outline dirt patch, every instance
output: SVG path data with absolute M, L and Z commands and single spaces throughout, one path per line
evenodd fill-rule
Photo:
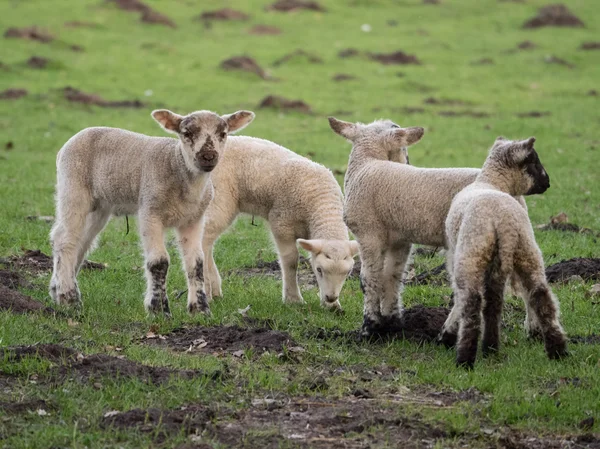
M 584 281 L 595 280 L 600 280 L 600 258 L 574 258 L 561 261 L 546 268 L 546 276 L 549 282 L 558 282 L 563 283 L 568 282 L 572 276 L 580 276 Z
M 93 22 L 81 21 L 75 20 L 77 21 L 68 21 L 64 23 L 64 26 L 70 28 L 97 28 L 100 26 L 99 25 Z
M 139 0 L 104 0 L 108 3 L 112 3 L 122 10 L 133 12 L 141 12 L 140 19 L 142 22 L 154 24 L 160 24 L 175 28 L 177 27 L 173 21 L 165 15 L 153 9 L 149 6 Z
M 430 392 L 432 391 L 423 391 L 424 396 L 438 401 L 445 406 L 449 406 L 459 402 L 464 402 L 479 403 L 487 400 L 488 396 L 483 393 L 473 386 L 465 390 L 455 391 L 446 390 Z M 436 386 L 431 386 L 432 388 L 436 388 Z
M 53 270 L 53 259 L 39 250 L 24 250 L 24 253 L 20 256 L 15 255 L 4 259 L 0 259 L 0 265 L 11 267 L 12 268 L 36 274 Z M 103 264 L 85 260 L 82 265 L 83 269 L 101 270 L 107 267 Z
M 357 79 L 357 77 L 353 75 L 342 73 L 337 73 L 339 74 L 335 74 L 332 78 L 333 81 L 340 82 L 355 80 Z
M 325 12 L 327 10 L 318 3 L 319 2 L 314 1 L 304 0 L 277 0 L 277 1 L 265 9 L 268 10 L 283 12 L 289 12 L 301 10 L 308 10 L 321 12 Z
M 0 402 L 0 410 L 6 413 L 11 414 L 19 414 L 21 413 L 41 410 L 46 411 L 54 409 L 52 405 L 43 400 L 31 400 L 33 401 L 13 402 Z
M 548 26 L 565 27 L 584 27 L 584 23 L 576 16 L 563 4 L 552 4 L 540 8 L 537 15 L 524 23 L 523 28 L 536 28 Z
M 555 216 L 551 217 L 549 223 L 542 225 L 536 226 L 536 228 L 543 231 L 554 230 L 577 233 L 586 234 L 590 234 L 595 235 L 596 233 L 592 230 L 588 228 L 581 227 L 575 224 L 568 222 L 569 218 L 565 212 L 561 212 Z
M 24 278 L 21 273 L 13 271 L 0 269 L 0 285 L 1 285 L 14 290 L 21 287 L 26 288 L 31 288 L 34 286 Z
M 273 79 L 267 75 L 263 68 L 261 68 L 258 64 L 253 58 L 246 56 L 235 56 L 227 59 L 221 62 L 220 67 L 225 70 L 234 70 L 243 71 L 256 74 L 261 78 L 266 80 Z
M 418 305 L 407 309 L 403 313 L 400 333 L 402 334 L 404 339 L 420 342 L 423 341 L 432 341 L 436 340 L 451 309 L 443 307 L 427 307 Z
M 145 104 L 138 100 L 131 100 L 109 101 L 104 99 L 98 95 L 94 94 L 86 93 L 70 86 L 68 86 L 63 89 L 64 96 L 69 102 L 80 103 L 90 105 L 94 105 L 102 107 L 112 107 L 117 108 L 121 107 L 140 108 L 145 107 Z
M 0 310 L 8 310 L 13 313 L 20 314 L 33 312 L 54 313 L 53 309 L 46 306 L 40 302 L 30 297 L 8 287 L 4 285 L 0 285 Z M 0 283 L 7 279 L 5 278 L 0 278 Z M 0 270 L 0 277 L 2 274 L 2 270 Z
M 229 271 L 226 275 L 234 275 L 246 277 L 266 276 L 277 280 L 281 280 L 281 271 L 279 262 L 277 260 L 269 262 L 263 261 L 258 261 L 255 266 L 236 269 Z M 315 287 L 318 285 L 311 266 L 309 259 L 303 256 L 299 256 L 297 275 L 299 285 L 304 286 Z
M 296 50 L 292 52 L 285 55 L 277 60 L 272 64 L 275 66 L 279 66 L 292 60 L 299 59 L 304 60 L 310 63 L 322 64 L 323 60 L 319 57 L 313 54 L 309 53 L 304 50 L 300 49 L 296 49 Z
M 572 64 L 561 58 L 551 55 L 544 57 L 544 62 L 548 64 L 555 64 L 565 66 L 571 69 L 575 67 L 576 66 Z
M 537 48 L 537 45 L 531 41 L 527 40 L 522 42 L 521 42 L 517 45 L 517 49 L 522 50 L 531 50 Z
M 206 327 L 198 326 L 175 329 L 169 334 L 155 338 L 147 338 L 143 341 L 152 345 L 166 346 L 176 351 L 214 353 L 243 351 L 247 349 L 253 349 L 258 352 L 272 351 L 278 353 L 286 347 L 297 346 L 290 336 L 284 332 L 263 328 L 243 328 L 235 326 L 228 326 Z
M 37 56 L 32 56 L 27 62 L 26 64 L 30 67 L 36 69 L 43 69 L 49 64 L 50 60 L 46 58 Z
M 589 334 L 591 335 L 581 336 L 571 336 L 570 339 L 571 342 L 577 344 L 600 344 L 600 334 Z
M 123 356 L 116 357 L 105 354 L 99 354 L 85 355 L 73 349 L 55 344 L 42 344 L 38 345 L 10 347 L 0 350 L 0 355 L 12 361 L 19 361 L 26 357 L 37 357 L 48 360 L 58 365 L 52 368 L 48 374 L 49 380 L 60 381 L 71 379 L 87 382 L 103 378 L 114 379 L 119 377 L 128 378 L 136 378 L 149 383 L 158 384 L 166 382 L 173 378 L 193 379 L 203 376 L 203 372 L 191 370 L 177 370 L 164 367 L 159 367 L 144 365 L 134 361 L 128 360 Z M 213 377 L 218 377 L 221 373 L 215 373 Z
M 28 93 L 27 89 L 10 88 L 0 92 L 0 100 L 9 100 L 18 99 L 27 95 Z
M 165 15 L 154 10 L 148 9 L 142 13 L 140 20 L 145 23 L 156 24 L 164 25 L 173 28 L 177 28 L 177 26 L 170 18 Z
M 337 55 L 341 58 L 345 58 L 354 57 L 360 55 L 360 53 L 357 49 L 353 48 L 349 48 L 341 50 L 340 50 Z
M 552 115 L 549 111 L 527 111 L 529 112 L 518 113 L 517 116 L 521 118 L 538 118 Z
M 219 10 L 211 11 L 207 11 L 202 13 L 198 18 L 199 20 L 212 21 L 210 20 L 225 21 L 247 21 L 250 17 L 249 15 L 240 11 L 229 8 L 224 8 Z
M 485 112 L 468 110 L 462 111 L 447 110 L 445 111 L 438 111 L 438 115 L 446 117 L 463 117 L 482 118 L 487 118 L 491 115 Z
M 281 29 L 274 26 L 258 24 L 258 25 L 253 26 L 248 32 L 249 34 L 256 35 L 278 35 L 282 33 Z
M 421 63 L 419 59 L 414 55 L 410 55 L 401 51 L 398 51 L 390 53 L 368 53 L 369 58 L 373 60 L 381 63 L 385 65 L 406 64 L 413 64 L 420 65 Z
M 592 42 L 583 42 L 579 48 L 581 50 L 600 50 L 600 42 L 596 41 Z
M 598 91 L 594 89 L 592 89 L 587 92 L 588 97 L 589 96 L 598 96 Z
M 16 38 L 28 40 L 32 40 L 37 41 L 43 43 L 48 43 L 54 40 L 54 36 L 46 31 L 33 26 L 33 27 L 16 28 L 14 27 L 8 28 L 4 34 L 4 38 Z
M 307 114 L 311 114 L 312 110 L 308 104 L 301 100 L 290 100 L 281 96 L 271 95 L 266 96 L 257 107 L 262 108 L 269 108 L 281 110 L 286 111 L 294 111 L 303 113 Z
M 433 97 L 428 97 L 423 101 L 425 104 L 434 105 L 456 106 L 461 105 L 469 105 L 470 103 L 464 101 L 459 99 L 440 99 Z

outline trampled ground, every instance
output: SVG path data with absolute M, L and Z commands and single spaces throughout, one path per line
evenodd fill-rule
M 306 306 L 283 306 L 275 256 L 264 223 L 242 216 L 216 247 L 217 262 L 224 276 L 224 299 L 212 304 L 213 318 L 187 316 L 182 292 L 186 287 L 173 242 L 169 244 L 172 263 L 168 285 L 173 320 L 149 319 L 142 308 L 143 264 L 133 218 L 129 235 L 123 218 L 111 221 L 98 246 L 78 278 L 84 299 L 84 314 L 58 308 L 48 300 L 48 234 L 52 223 L 56 152 L 70 136 L 86 126 L 115 126 L 162 136 L 149 111 L 163 106 L 181 113 L 204 108 L 225 113 L 244 108 L 256 111 L 257 119 L 243 132 L 275 141 L 330 167 L 342 182 L 350 146 L 329 130 L 327 115 L 357 122 L 389 117 L 401 125 L 426 127 L 426 137 L 411 150 L 411 163 L 422 166 L 480 166 L 495 136 L 537 137 L 536 147 L 552 179 L 548 193 L 527 199 L 533 226 L 545 225 L 562 211 L 568 215 L 535 232 L 547 266 L 574 258 L 600 258 L 600 139 L 597 128 L 600 123 L 600 12 L 593 1 L 576 0 L 538 12 L 547 0 L 500 1 L 494 0 L 353 0 L 349 1 L 253 0 L 247 2 L 128 0 L 35 0 L 0 2 L 0 192 L 0 446 L 9 448 L 84 447 L 151 447 L 206 448 L 211 447 L 600 448 L 600 299 L 586 293 L 598 280 L 597 261 L 577 261 L 549 269 L 561 304 L 564 327 L 572 338 L 571 357 L 558 363 L 547 360 L 539 343 L 524 338 L 524 306 L 511 296 L 505 308 L 501 352 L 497 358 L 479 360 L 473 373 L 454 368 L 452 353 L 430 341 L 445 313 L 451 291 L 440 268 L 431 276 L 419 275 L 442 264 L 443 254 L 424 250 L 418 252 L 403 299 L 409 308 L 406 338 L 382 342 L 357 341 L 362 315 L 362 297 L 356 276 L 347 282 L 342 293 L 343 316 L 320 309 L 314 282 L 306 265 L 300 275 Z

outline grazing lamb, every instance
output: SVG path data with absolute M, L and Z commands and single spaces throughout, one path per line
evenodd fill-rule
M 188 310 L 191 314 L 199 311 L 210 313 L 204 290 L 203 265 L 200 237 L 202 217 L 213 195 L 213 188 L 209 174 L 217 165 L 226 142 L 228 133 L 241 129 L 253 120 L 254 114 L 248 111 L 239 111 L 229 115 L 220 116 L 210 111 L 198 111 L 184 117 L 167 110 L 154 110 L 151 116 L 168 132 L 176 134 L 180 138 L 152 137 L 116 128 L 97 127 L 84 129 L 69 140 L 57 154 L 56 221 L 51 233 L 54 259 L 54 268 L 50 286 L 50 294 L 57 303 L 80 305 L 81 301 L 76 276 L 85 254 L 112 215 L 138 214 L 140 233 L 145 255 L 147 287 L 144 304 L 147 310 L 154 313 L 170 314 L 165 285 L 169 262 L 169 258 L 164 243 L 165 228 L 176 228 L 188 285 Z
M 361 285 L 364 295 L 364 320 L 362 330 L 364 336 L 394 332 L 401 326 L 402 301 L 401 296 L 405 268 L 413 243 L 441 247 L 445 247 L 444 223 L 454 195 L 474 181 L 480 170 L 467 168 L 418 168 L 408 164 L 407 147 L 422 139 L 424 128 L 402 128 L 388 120 L 380 120 L 367 125 L 344 122 L 330 116 L 329 123 L 333 131 L 350 141 L 353 145 L 344 182 L 345 192 L 344 214 L 346 223 L 359 243 L 362 262 L 361 273 Z M 524 199 L 519 198 L 520 202 L 526 211 Z
M 549 178 L 533 146 L 535 141 L 533 137 L 523 141 L 512 141 L 498 137 L 475 181 L 455 196 L 448 214 L 445 225 L 448 242 L 448 266 L 454 289 L 454 306 L 443 328 L 440 340 L 450 346 L 457 341 L 457 364 L 472 368 L 476 359 L 481 317 L 483 313 L 483 340 L 482 349 L 484 356 L 499 349 L 500 322 L 506 281 L 513 271 L 517 273 L 527 295 L 526 300 L 541 330 L 548 357 L 552 359 L 560 358 L 568 353 L 565 334 L 559 322 L 559 306 L 547 283 L 542 255 L 536 243 L 532 227 L 527 213 L 513 197 L 519 195 L 542 194 L 550 185 Z
M 258 216 L 268 221 L 279 255 L 283 284 L 283 298 L 285 302 L 304 302 L 297 283 L 298 245 L 311 253 L 311 263 L 319 286 L 321 303 L 324 307 L 340 310 L 339 295 L 346 278 L 354 264 L 353 257 L 358 254 L 358 243 L 349 240 L 347 228 L 343 220 L 343 197 L 339 186 L 330 170 L 270 141 L 250 137 L 241 136 L 229 138 L 221 161 L 211 176 L 215 189 L 215 195 L 206 212 L 202 241 L 203 250 L 206 257 L 205 274 L 208 298 L 222 296 L 221 279 L 213 257 L 213 244 L 241 212 Z

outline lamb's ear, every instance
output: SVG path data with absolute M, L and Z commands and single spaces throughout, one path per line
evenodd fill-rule
M 534 144 L 536 140 L 535 137 L 531 137 L 525 141 L 524 142 L 524 146 L 529 149 L 533 149 Z
M 154 110 L 151 114 L 154 119 L 168 132 L 174 133 L 178 133 L 181 121 L 182 121 L 183 117 L 171 111 L 164 109 L 159 110 Z
M 297 243 L 304 249 L 314 254 L 319 254 L 322 250 L 322 242 L 319 240 L 313 240 L 297 239 Z
M 222 118 L 227 122 L 228 126 L 228 132 L 233 133 L 240 130 L 244 128 L 254 120 L 255 114 L 251 111 L 241 110 L 231 114 L 223 115 Z
M 350 247 L 351 257 L 354 257 L 359 254 L 359 245 L 357 241 L 353 240 L 349 242 Z
M 424 134 L 424 128 L 420 127 L 412 127 L 408 128 L 404 128 L 394 129 L 393 133 L 396 140 L 403 146 L 409 146 L 414 144 L 421 140 Z
M 339 120 L 333 117 L 328 117 L 330 128 L 336 133 L 352 142 L 356 138 L 357 132 L 357 128 L 356 124 Z

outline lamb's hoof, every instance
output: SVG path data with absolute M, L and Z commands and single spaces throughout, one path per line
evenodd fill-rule
M 457 334 L 452 333 L 445 331 L 441 333 L 440 334 L 437 339 L 437 342 L 443 345 L 448 349 L 452 348 L 456 345 L 457 339 Z
M 456 366 L 460 368 L 464 368 L 466 370 L 470 371 L 474 369 L 474 365 L 475 361 L 470 359 L 463 359 L 459 357 L 456 360 Z
M 545 349 L 549 359 L 556 360 L 561 359 L 569 355 L 566 339 L 565 339 L 564 335 L 557 335 L 553 337 L 547 337 L 545 343 Z
M 208 316 L 211 316 L 211 313 L 210 308 L 208 304 L 202 304 L 198 302 L 193 302 L 195 303 L 189 303 L 187 306 L 188 313 L 191 315 L 196 315 L 194 314 L 202 313 Z
M 543 335 L 541 329 L 528 329 L 527 332 L 527 338 L 533 341 L 537 341 L 539 342 L 544 340 Z
M 306 304 L 304 300 L 301 296 L 287 296 L 289 297 L 284 297 L 284 303 L 287 304 L 297 304 L 301 305 Z
M 361 337 L 366 338 L 389 338 L 402 332 L 402 321 L 401 317 L 395 316 L 379 316 L 376 320 L 365 316 L 364 319 L 361 331 Z
M 81 298 L 78 289 L 73 289 L 65 293 L 59 293 L 57 296 L 57 303 L 61 305 L 65 305 L 77 308 L 81 308 L 82 306 Z

